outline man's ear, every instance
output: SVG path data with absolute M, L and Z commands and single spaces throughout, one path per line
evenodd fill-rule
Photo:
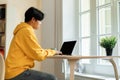
M 33 16 L 31 20 L 33 22 L 33 24 L 36 20 Z

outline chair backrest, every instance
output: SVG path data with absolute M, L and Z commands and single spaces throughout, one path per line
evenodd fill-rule
M 0 54 L 0 80 L 4 80 L 5 72 L 5 65 L 3 56 Z

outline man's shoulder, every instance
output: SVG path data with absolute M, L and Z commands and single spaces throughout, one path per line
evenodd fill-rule
M 21 32 L 28 33 L 32 33 L 33 31 L 34 30 L 28 27 L 24 27 L 26 28 L 21 29 Z

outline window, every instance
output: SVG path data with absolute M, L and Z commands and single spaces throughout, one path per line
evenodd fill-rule
M 117 24 L 117 19 L 119 13 L 120 15 L 120 3 L 119 1 L 111 0 L 79 0 L 79 12 L 78 10 L 79 14 L 79 44 L 80 42 L 79 46 L 82 46 L 79 48 L 80 54 L 81 55 L 86 56 L 93 55 L 97 55 L 104 56 L 106 55 L 105 50 L 105 49 L 100 46 L 99 43 L 101 38 L 104 37 L 114 35 L 118 38 L 118 43 L 119 42 L 120 34 L 120 29 L 118 25 Z M 103 67 L 103 65 L 107 65 L 110 63 L 105 60 L 100 60 L 102 59 L 98 60 L 93 64 L 100 65 L 102 64 Z M 117 44 L 113 52 L 114 54 L 112 55 L 118 55 L 118 49 L 119 51 L 118 47 L 119 45 L 117 42 Z M 85 60 L 81 61 L 84 63 L 88 63 L 90 64 L 93 62 L 90 60 Z M 117 10 L 119 7 L 119 12 L 117 15 Z M 119 5 L 116 4 L 118 3 Z M 96 67 L 95 65 L 94 67 Z
M 79 14 L 80 20 L 79 18 L 80 22 L 79 20 L 80 24 L 80 28 L 79 26 L 80 30 L 80 34 L 79 37 L 81 42 L 80 43 L 82 44 L 79 44 L 83 46 L 79 48 L 82 48 L 80 50 L 81 52 L 79 53 L 86 53 L 84 54 L 80 54 L 83 56 L 89 56 L 90 54 L 90 0 L 80 0 L 79 4 L 80 2 L 80 7 L 79 12 L 80 10 Z M 83 60 L 81 61 L 89 63 L 89 60 Z
M 120 20 L 120 0 L 64 0 L 63 3 L 64 3 L 63 8 L 63 35 L 64 33 L 63 41 L 64 39 L 67 40 L 73 38 L 77 39 L 78 41 L 77 48 L 79 52 L 77 52 L 78 54 L 76 55 L 89 56 L 96 55 L 101 56 L 106 56 L 105 49 L 100 46 L 99 43 L 101 38 L 104 37 L 114 35 L 118 38 L 117 44 L 114 49 L 113 52 L 115 56 L 119 55 L 120 41 L 120 27 L 119 29 L 120 23 L 118 26 L 118 24 Z M 85 72 L 88 73 L 92 73 L 92 74 L 96 73 L 105 75 L 109 74 L 113 74 L 111 70 L 113 70 L 111 65 L 110 65 L 108 61 L 99 59 L 95 60 L 90 60 L 86 59 L 81 61 L 84 65 L 86 69 Z M 80 67 L 77 62 L 76 68 L 77 66 L 76 71 L 80 71 Z M 116 60 L 118 64 L 120 62 L 119 60 Z M 72 35 L 70 32 L 71 30 L 72 31 Z M 98 67 L 102 67 L 100 68 L 98 70 Z M 69 29 L 69 31 L 68 32 L 68 27 Z M 70 36 L 68 34 L 71 34 Z M 70 4 L 67 3 L 69 2 Z M 95 68 L 90 68 L 93 67 Z M 72 4 L 72 8 L 71 6 Z M 68 66 L 67 67 L 68 69 Z M 107 72 L 108 71 L 110 72 Z
M 111 4 L 111 0 L 97 0 L 96 2 L 97 6 L 96 4 L 96 9 L 97 15 L 96 13 L 97 19 L 98 24 L 97 22 L 97 30 L 98 28 L 97 33 L 98 37 L 97 35 L 98 41 L 99 42 L 102 37 L 109 36 L 113 34 L 112 29 L 112 23 L 111 25 L 112 19 L 114 17 L 111 17 L 112 13 L 111 12 L 111 6 L 112 8 Z M 103 55 L 101 56 L 106 55 L 105 50 L 106 49 L 99 47 L 101 46 L 97 46 L 98 48 L 98 55 Z M 101 60 L 100 63 L 103 64 L 107 64 L 107 61 Z

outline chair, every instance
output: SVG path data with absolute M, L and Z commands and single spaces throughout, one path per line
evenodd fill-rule
M 5 65 L 3 55 L 0 54 L 0 80 L 4 80 L 5 72 Z

